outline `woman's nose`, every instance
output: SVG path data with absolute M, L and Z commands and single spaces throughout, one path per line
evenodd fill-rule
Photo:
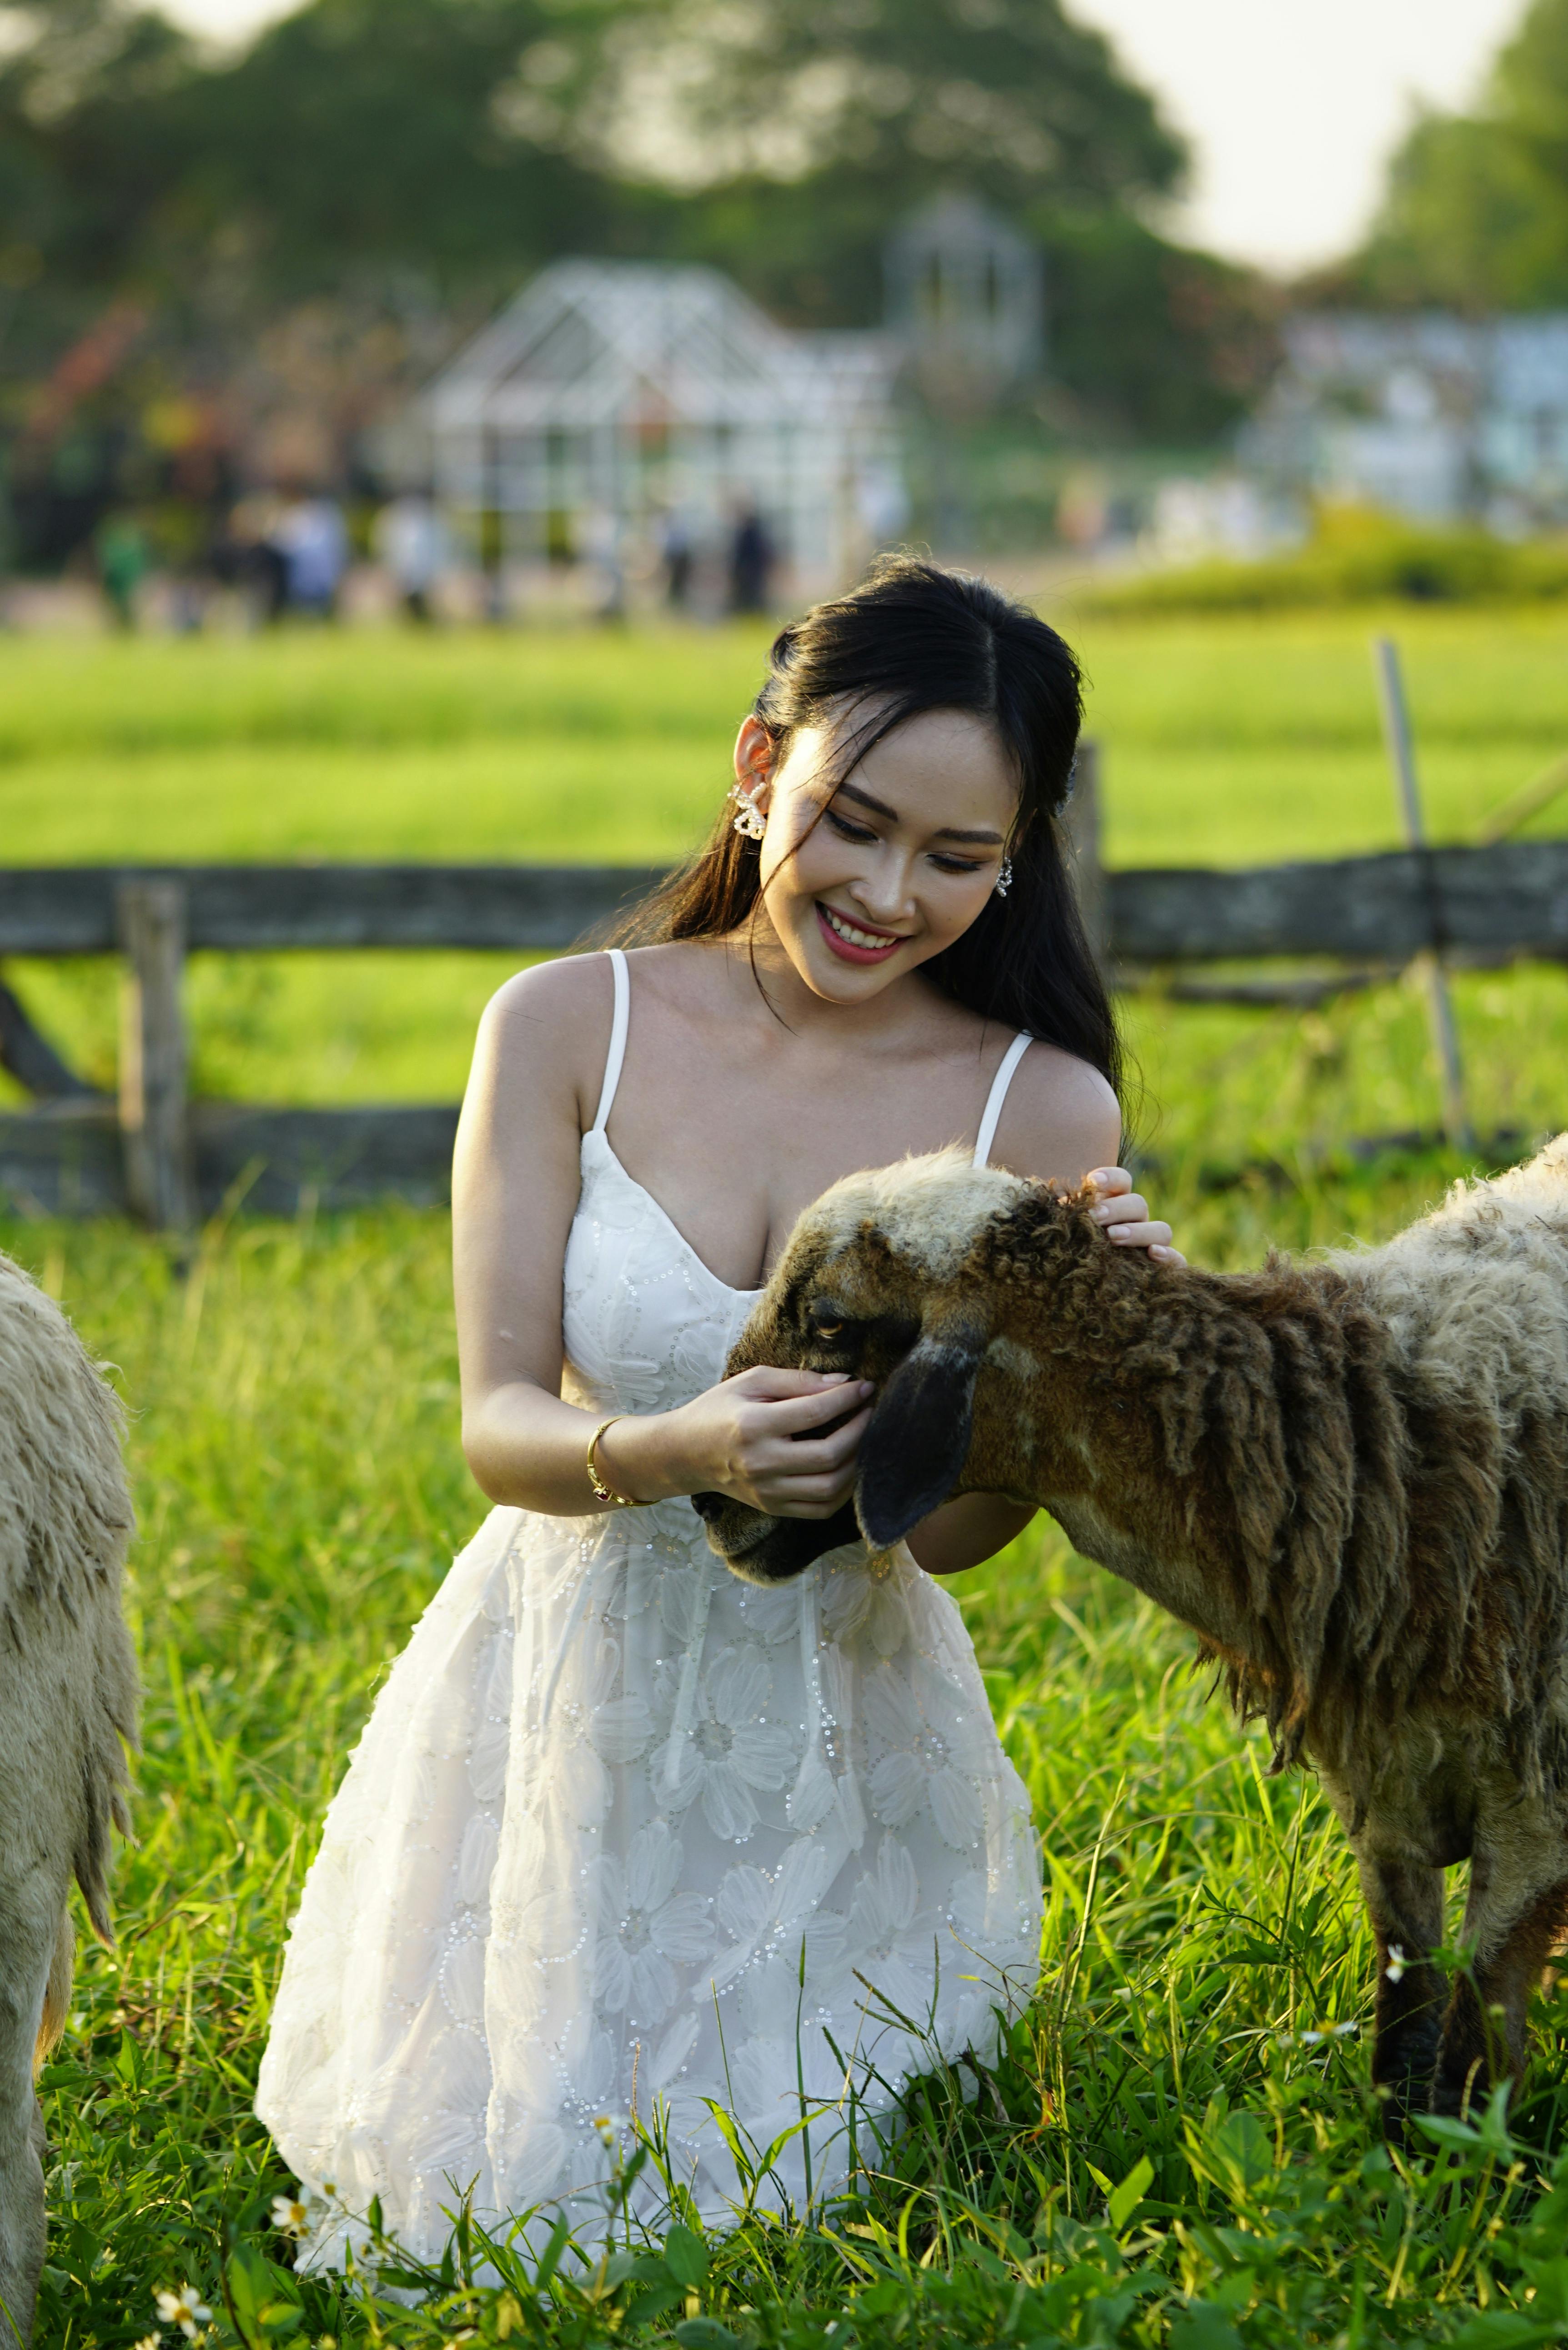
M 876 859 L 871 870 L 851 881 L 849 893 L 868 915 L 888 920 L 908 910 L 911 902 L 909 859 L 900 855 L 886 852 Z

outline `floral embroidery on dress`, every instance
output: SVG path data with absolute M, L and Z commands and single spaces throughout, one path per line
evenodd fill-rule
M 881 1671 L 869 1678 L 866 1699 L 867 1730 L 874 1745 L 885 1750 L 870 1772 L 868 1787 L 876 1816 L 892 1827 L 905 1827 L 927 1804 L 940 1834 L 956 1852 L 973 1852 L 984 1832 L 983 1784 L 990 1769 L 994 1733 L 988 1711 L 982 1722 L 958 1681 L 918 1658 L 906 1676 Z
M 675 1963 L 699 1964 L 711 1954 L 713 1939 L 708 1898 L 680 1890 L 684 1856 L 681 1843 L 664 1821 L 650 1821 L 632 1838 L 626 1866 L 611 1854 L 601 1854 L 597 1863 L 601 1935 L 597 1970 L 597 1998 L 608 2013 L 628 2013 L 632 2021 L 650 2023 L 660 2020 L 674 2004 L 680 1988 Z
M 773 1690 L 773 1674 L 761 1650 L 748 1644 L 716 1655 L 698 1682 L 689 1726 L 676 1719 L 669 1745 L 656 1755 L 652 1771 L 655 1795 L 674 1813 L 683 1813 L 699 1796 L 709 1828 L 722 1842 L 748 1841 L 760 1817 L 757 1794 L 784 1788 L 796 1763 L 799 1742 L 782 1725 L 763 1720 Z M 680 1691 L 670 1690 L 674 1710 L 679 1715 Z M 670 1688 L 667 1673 L 660 1685 Z

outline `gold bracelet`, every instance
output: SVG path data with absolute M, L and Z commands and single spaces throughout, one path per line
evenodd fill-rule
M 629 1415 L 618 1413 L 610 1416 L 601 1422 L 591 1437 L 587 1450 L 586 1467 L 591 1489 L 597 1498 L 616 1507 L 630 1507 L 644 1506 L 634 1498 L 620 1492 L 607 1483 L 597 1468 L 595 1456 L 598 1443 L 610 1426 Z

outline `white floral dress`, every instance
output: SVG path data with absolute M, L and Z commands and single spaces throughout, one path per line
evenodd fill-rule
M 838 1549 L 791 1584 L 765 1591 L 742 1584 L 714 1556 L 689 1502 L 575 1519 L 495 1508 L 452 1569 L 389 1675 L 330 1810 L 288 1941 L 255 2107 L 303 2183 L 327 2195 L 302 2255 L 311 2266 L 340 2263 L 351 2224 L 379 2197 L 386 2227 L 416 2256 L 439 2253 L 462 2196 L 490 2226 L 540 2205 L 586 2221 L 603 2208 L 605 2118 L 664 2128 L 675 2173 L 716 2222 L 738 2196 L 737 2168 L 706 2101 L 722 2104 L 761 2148 L 810 2113 L 774 2167 L 796 2205 L 831 2192 L 877 2148 L 866 2121 L 888 2120 L 900 2082 L 932 2060 L 993 2047 L 997 2016 L 1033 1985 L 1040 1925 L 1039 1866 L 1025 1791 L 1000 1745 L 960 1611 L 901 1547 L 877 1580 L 860 1544 Z M 627 964 L 616 953 L 614 1038 L 565 1265 L 566 1392 L 598 1411 L 665 1409 L 713 1384 L 756 1296 L 720 1282 L 618 1159 L 605 1133 L 628 1027 Z M 1022 1038 L 997 1076 L 976 1157 L 986 1151 Z M 635 2194 L 653 2219 L 663 2191 L 646 2170 Z

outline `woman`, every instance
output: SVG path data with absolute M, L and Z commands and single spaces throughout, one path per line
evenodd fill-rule
M 306 2257 L 331 2261 L 372 2199 L 409 2251 L 436 2253 L 462 2193 L 490 2220 L 542 2203 L 590 2216 L 617 2131 L 633 2120 L 665 2140 L 669 2170 L 719 2220 L 738 2189 L 711 2099 L 763 2148 L 809 2116 L 774 2159 L 776 2186 L 798 2201 L 837 2187 L 911 2071 L 994 2042 L 995 2012 L 1032 1986 L 1039 1929 L 1039 1873 L 1023 1787 L 1001 1751 L 959 1611 L 930 1579 L 992 1556 L 1028 1515 L 1002 1498 L 971 1495 L 934 1513 L 878 1580 L 857 1544 L 769 1593 L 736 1582 L 708 1550 L 688 1495 L 715 1490 L 772 1513 L 826 1516 L 849 1494 L 869 1389 L 793 1369 L 722 1377 L 727 1353 L 799 1210 L 844 1173 L 963 1139 L 1023 1174 L 1075 1183 L 1096 1170 L 1110 1240 L 1175 1255 L 1118 1169 L 1117 1039 L 1064 872 L 1057 828 L 1081 719 L 1077 664 L 1055 633 L 983 583 L 902 558 L 783 633 L 734 750 L 736 812 L 640 920 L 639 951 L 560 960 L 509 981 L 483 1015 L 454 1162 L 454 1249 L 466 1457 L 495 1508 L 425 1615 L 385 1688 L 328 1819 L 289 1945 L 256 2106 L 302 2178 L 336 2194 Z M 652 2217 L 662 2191 L 647 2172 L 637 2191 Z

